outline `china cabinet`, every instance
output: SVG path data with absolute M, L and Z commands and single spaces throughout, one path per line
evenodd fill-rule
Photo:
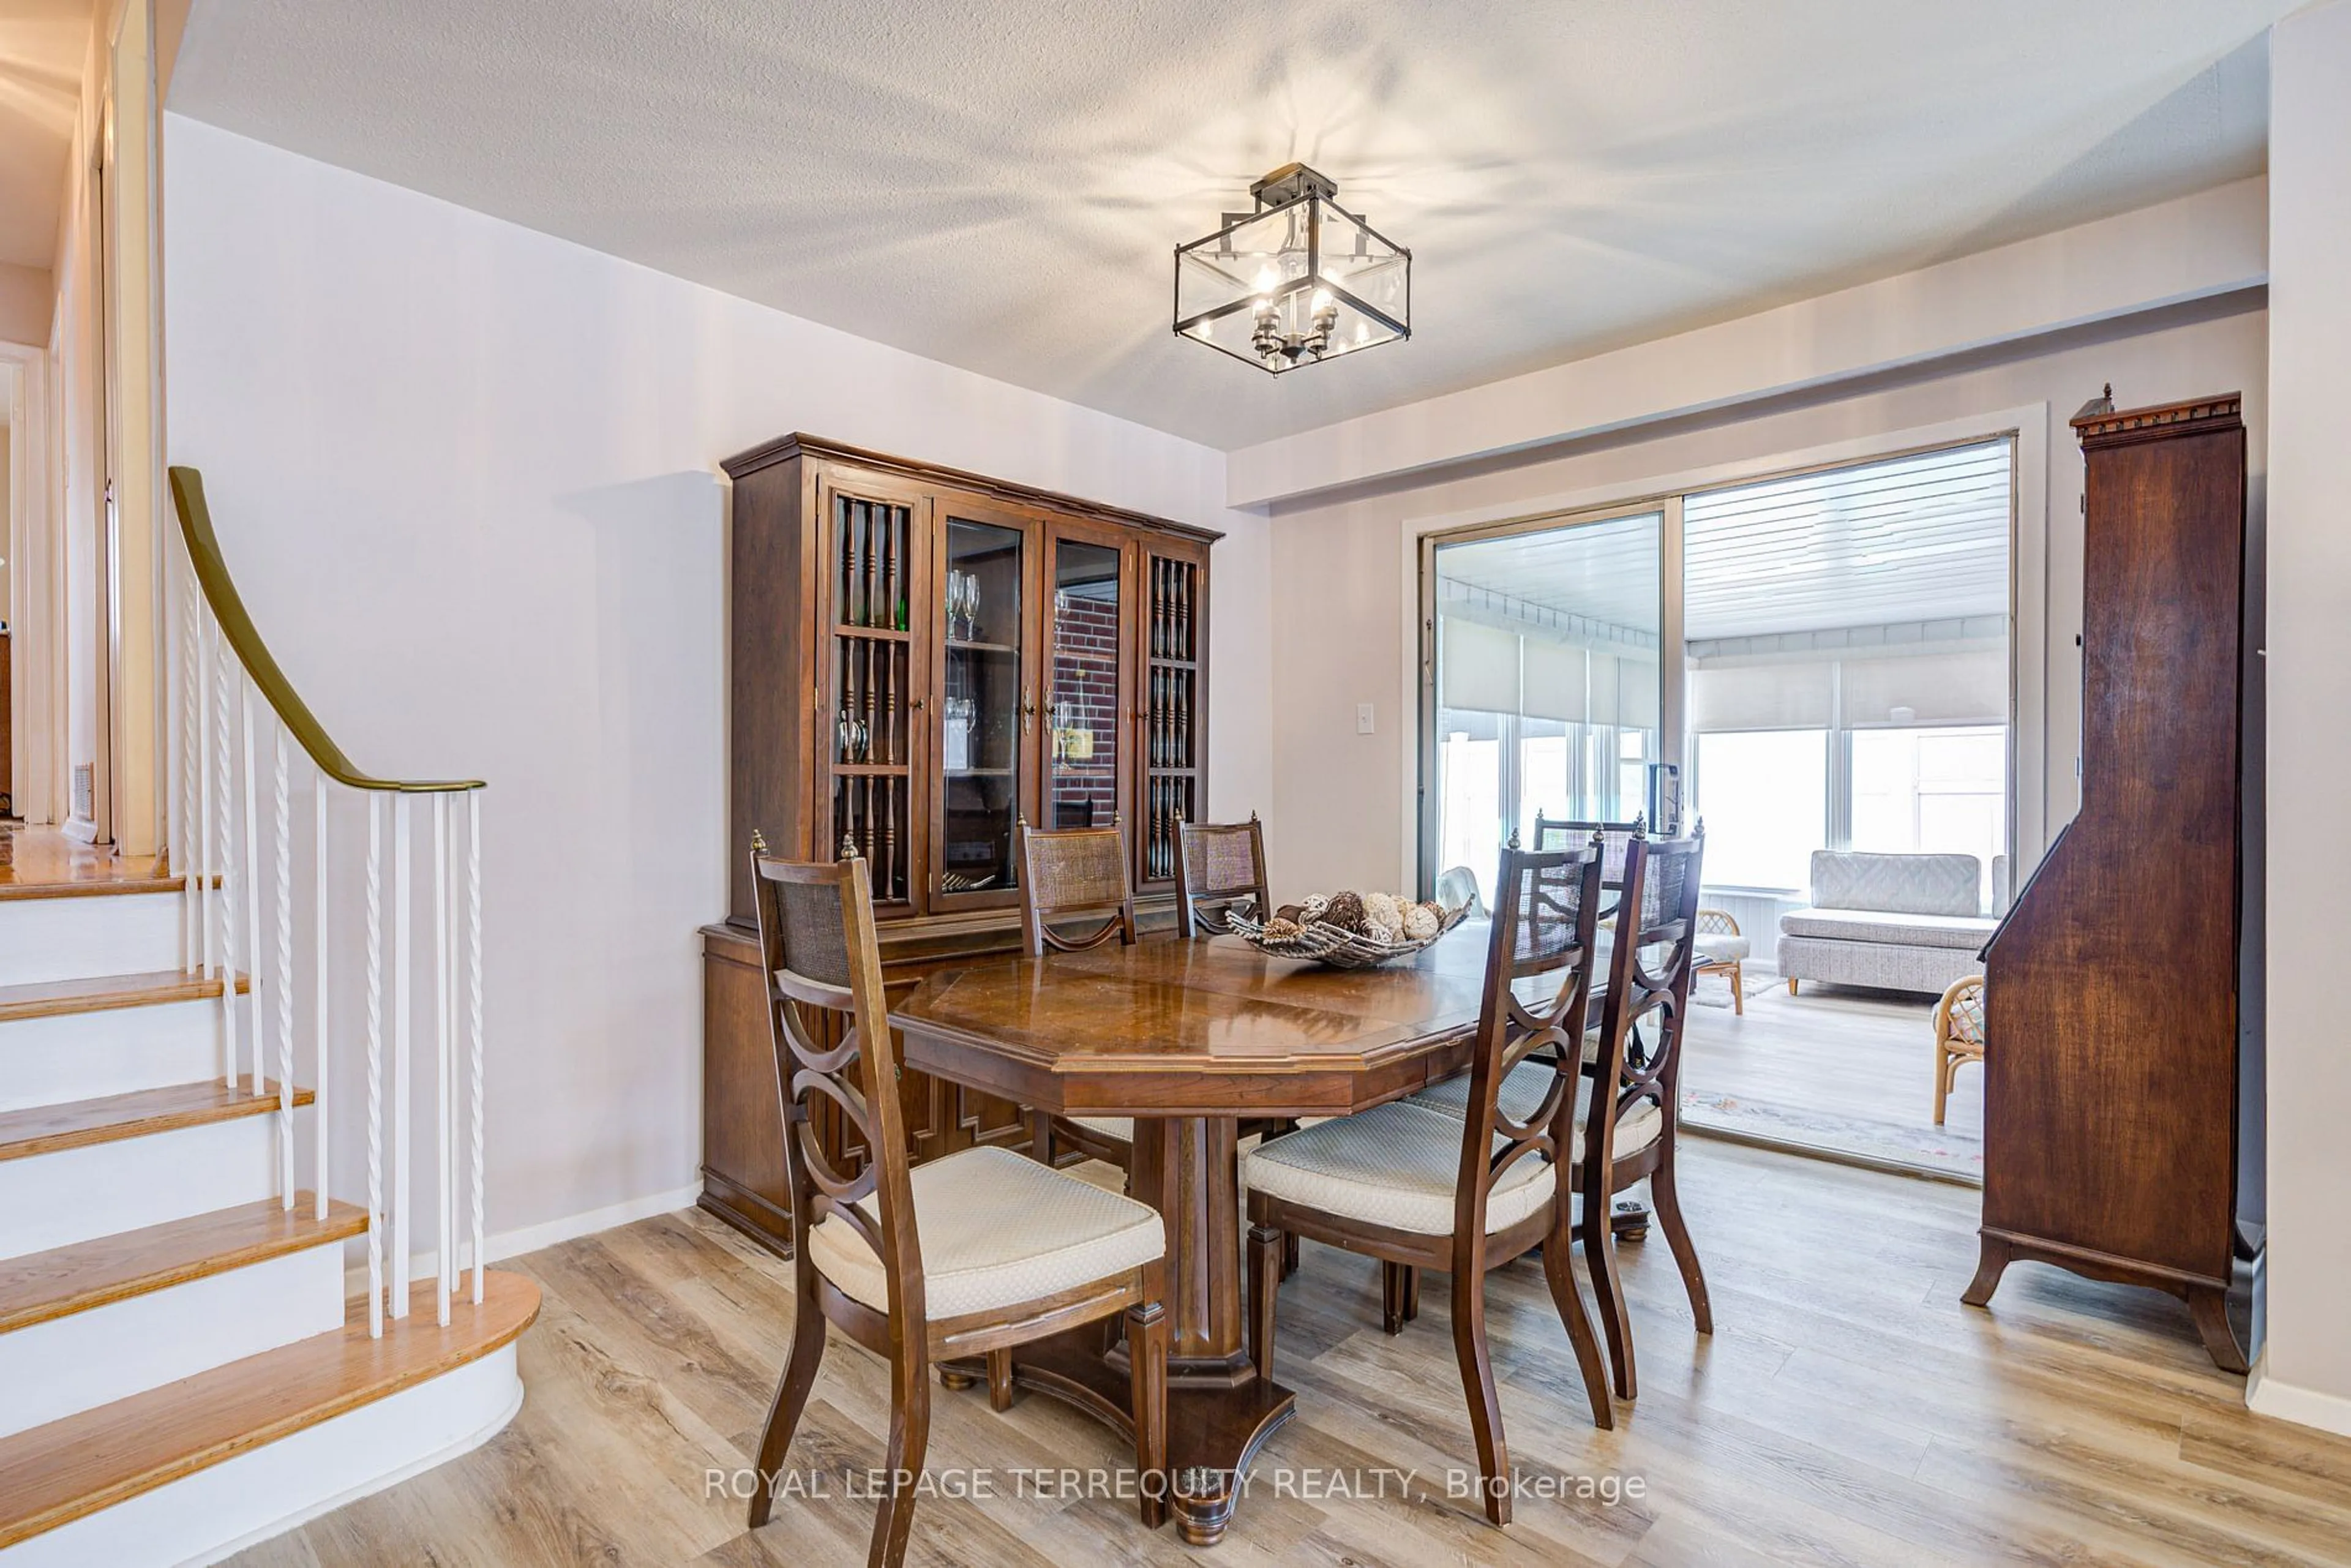
M 1012 846 L 1018 822 L 1061 827 L 1119 823 L 1126 832 L 1141 916 L 1148 925 L 1171 922 L 1176 824 L 1204 809 L 1211 530 L 795 434 L 732 458 L 728 918 L 705 929 L 705 1206 L 774 1244 L 789 1236 L 773 1065 L 758 975 L 748 850 L 755 831 L 776 855 L 831 860 L 850 843 L 869 862 L 886 968 L 893 979 L 1018 946 L 1019 894 Z M 983 1142 L 1026 1143 L 1026 1109 L 908 1071 L 899 1085 L 917 1160 Z

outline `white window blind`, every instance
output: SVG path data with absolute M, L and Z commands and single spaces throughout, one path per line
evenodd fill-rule
M 1503 714 L 1519 713 L 1520 695 L 1520 639 L 1514 633 L 1450 615 L 1441 621 L 1440 674 L 1442 704 L 1450 708 Z

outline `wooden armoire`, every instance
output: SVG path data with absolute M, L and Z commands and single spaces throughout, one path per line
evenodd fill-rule
M 1019 948 L 1020 911 L 1013 853 L 1014 827 L 1122 826 L 1129 845 L 1140 920 L 1171 925 L 1176 821 L 1199 818 L 1206 795 L 1210 530 L 796 434 L 731 457 L 728 917 L 705 929 L 704 1207 L 780 1249 L 791 1234 L 775 1064 L 758 961 L 748 858 L 755 832 L 773 854 L 831 861 L 850 842 L 870 862 L 886 972 L 893 980 Z M 900 1084 L 913 1157 L 923 1160 L 979 1143 L 1026 1143 L 1025 1108 L 908 1071 Z M 853 1162 L 862 1152 L 841 1142 L 835 1155 Z
M 1986 1163 L 1980 1266 L 1963 1300 L 1987 1303 L 2010 1260 L 2042 1260 L 2102 1280 L 2151 1286 L 2183 1297 L 2214 1361 L 2241 1373 L 2247 1359 L 2226 1311 L 2237 1258 L 2248 1249 L 2240 1221 L 2240 1148 L 2259 1137 L 2260 1105 L 2241 1103 L 2239 974 L 2241 962 L 2242 695 L 2246 441 L 2237 394 L 2118 413 L 2107 394 L 2073 420 L 2085 457 L 2081 803 L 1985 947 Z

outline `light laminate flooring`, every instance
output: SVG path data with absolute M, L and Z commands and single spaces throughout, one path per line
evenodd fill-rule
M 1445 1471 L 1475 1463 L 1450 1344 L 1444 1279 L 1429 1281 L 1421 1318 L 1394 1340 L 1379 1332 L 1374 1266 L 1311 1243 L 1280 1302 L 1280 1373 L 1301 1395 L 1301 1415 L 1271 1440 L 1228 1537 L 1207 1554 L 1141 1531 L 1126 1503 L 1003 1490 L 989 1499 L 929 1498 L 916 1511 L 910 1563 L 933 1565 L 1584 1564 L 2284 1564 L 2351 1563 L 2351 1443 L 2249 1415 L 2241 1380 L 2215 1371 L 2170 1299 L 2017 1264 L 1988 1312 L 1959 1304 L 1975 1260 L 1976 1195 L 1970 1190 L 1693 1139 L 1684 1149 L 1686 1205 L 1711 1282 L 1717 1333 L 1698 1340 L 1663 1239 L 1625 1248 L 1642 1386 L 1613 1433 L 1594 1430 L 1538 1265 L 1525 1260 L 1493 1276 L 1488 1299 L 1511 1456 L 1522 1478 L 1565 1496 L 1522 1499 L 1507 1531 L 1445 1495 Z M 512 1425 L 479 1450 L 245 1553 L 246 1568 L 401 1564 L 689 1564 L 729 1568 L 863 1563 L 872 1504 L 837 1495 L 849 1474 L 879 1464 L 888 1414 L 885 1367 L 836 1334 L 789 1466 L 835 1483 L 831 1499 L 787 1498 L 769 1528 L 747 1534 L 740 1500 L 712 1495 L 707 1473 L 747 1464 L 787 1344 L 792 1305 L 789 1267 L 692 1210 L 564 1244 L 516 1261 L 545 1289 L 545 1312 L 521 1345 L 528 1400 Z M 1109 1431 L 1033 1395 L 998 1416 L 980 1392 L 934 1391 L 933 1475 L 1126 1465 Z M 1328 1497 L 1333 1475 L 1387 1497 Z

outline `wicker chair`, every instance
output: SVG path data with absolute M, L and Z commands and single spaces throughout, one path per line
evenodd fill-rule
M 1701 908 L 1697 914 L 1697 974 L 1727 974 L 1730 983 L 1735 1014 L 1743 1016 L 1743 961 L 1751 950 L 1734 916 L 1725 911 Z
M 1023 943 L 1031 956 L 1043 956 L 1048 951 L 1080 952 L 1116 940 L 1131 945 L 1137 940 L 1134 903 L 1127 873 L 1128 859 L 1122 830 L 1115 817 L 1112 827 L 1045 831 L 1020 821 L 1016 829 L 1015 853 L 1021 884 Z M 1050 1166 L 1057 1163 L 1064 1148 L 1132 1171 L 1134 1126 L 1132 1117 L 1036 1116 L 1032 1134 L 1035 1156 Z M 1071 936 L 1069 926 L 1071 916 L 1100 921 L 1092 929 Z
M 1949 988 L 1938 1001 L 1934 1017 L 1936 1071 L 1933 1122 L 1939 1126 L 1945 1123 L 1948 1094 L 1956 1082 L 1957 1069 L 1968 1062 L 1982 1063 L 1987 1050 L 1984 1025 L 1984 977 L 1979 975 L 1961 978 Z
M 814 1385 L 831 1323 L 890 1364 L 891 1422 L 868 1568 L 895 1568 L 904 1558 L 929 1430 L 930 1372 L 968 1385 L 983 1357 L 1000 1407 L 1011 1396 L 1010 1348 L 1082 1324 L 1123 1317 L 1132 1373 L 1126 1417 L 1134 1434 L 1140 1518 L 1148 1528 L 1165 1521 L 1166 1420 L 1165 1225 L 1154 1209 L 995 1147 L 979 1146 L 911 1166 L 865 861 L 800 864 L 754 854 L 754 886 L 784 1121 L 797 1305 L 790 1349 L 759 1444 L 748 1521 L 755 1531 L 769 1520 L 776 1480 Z M 835 1165 L 818 1129 L 820 1115 L 843 1120 L 872 1156 L 853 1176 Z

